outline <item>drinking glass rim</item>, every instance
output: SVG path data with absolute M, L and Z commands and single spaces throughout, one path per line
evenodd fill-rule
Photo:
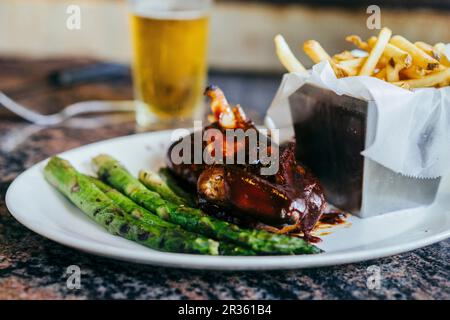
M 193 19 L 208 15 L 213 3 L 213 0 L 128 0 L 129 11 L 134 15 L 144 17 L 148 17 L 156 19 Z M 172 7 L 177 4 L 183 5 L 180 7 L 174 8 Z

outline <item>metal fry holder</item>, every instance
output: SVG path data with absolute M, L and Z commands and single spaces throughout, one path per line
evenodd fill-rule
M 305 84 L 293 94 L 289 98 L 291 112 L 297 144 L 297 158 L 317 176 L 323 186 L 326 198 L 330 203 L 343 210 L 348 211 L 362 218 L 374 216 L 393 211 L 431 204 L 434 200 L 441 178 L 429 179 L 422 179 L 404 176 L 389 169 L 361 155 L 362 151 L 374 141 L 377 121 L 376 107 L 373 101 L 367 101 L 344 95 L 340 96 L 330 90 L 311 85 Z

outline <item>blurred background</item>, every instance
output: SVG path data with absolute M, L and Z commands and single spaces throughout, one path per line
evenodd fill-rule
M 217 0 L 211 22 L 210 47 L 209 54 L 210 66 L 213 70 L 244 71 L 263 73 L 281 72 L 283 70 L 274 53 L 273 36 L 278 33 L 283 34 L 292 48 L 306 66 L 311 64 L 300 48 L 300 44 L 309 39 L 317 39 L 330 54 L 351 47 L 343 38 L 349 34 L 358 34 L 364 37 L 374 34 L 377 30 L 368 30 L 366 26 L 367 16 L 366 9 L 373 1 L 359 0 L 312 0 L 306 1 L 284 0 Z M 0 0 L 0 56 L 6 56 L 40 58 L 82 56 L 125 63 L 131 63 L 130 31 L 128 25 L 127 4 L 125 0 Z M 432 43 L 441 42 L 450 42 L 450 0 L 380 0 L 374 3 L 381 7 L 381 25 L 390 27 L 394 33 L 401 34 L 414 41 L 420 40 Z M 66 29 L 67 7 L 72 4 L 78 5 L 81 9 L 81 30 Z
M 71 103 L 88 100 L 116 100 L 131 99 L 133 95 L 129 66 L 132 60 L 129 8 L 127 0 L 0 0 L 0 89 L 13 99 L 39 112 L 47 114 L 58 111 Z M 278 33 L 284 35 L 291 48 L 305 66 L 311 66 L 311 62 L 300 47 L 308 39 L 317 39 L 330 54 L 355 47 L 343 40 L 347 34 L 356 34 L 364 38 L 377 34 L 378 30 L 367 29 L 368 6 L 374 4 L 369 0 L 216 0 L 210 21 L 209 62 L 209 76 L 208 83 L 217 85 L 223 89 L 232 103 L 241 103 L 254 121 L 260 123 L 275 94 L 284 71 L 275 54 L 273 38 Z M 400 34 L 412 41 L 439 42 L 450 43 L 450 0 L 378 0 L 375 4 L 381 8 L 381 25 L 391 28 L 394 34 Z M 56 86 L 48 80 L 56 74 L 60 80 L 65 78 L 64 70 L 74 68 L 76 77 L 84 72 L 76 69 L 85 66 L 94 66 L 100 62 L 110 62 L 119 70 L 109 77 L 95 77 L 99 69 L 88 72 L 94 78 L 84 83 L 68 83 Z M 66 11 L 70 5 L 76 5 L 81 11 L 81 29 L 68 30 L 66 23 L 70 14 Z M 0 119 L 6 116 L 4 108 L 0 108 Z M 112 70 L 110 65 L 105 70 Z

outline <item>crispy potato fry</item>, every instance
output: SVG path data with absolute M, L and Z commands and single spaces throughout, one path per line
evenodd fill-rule
M 374 36 L 371 37 L 367 40 L 369 51 L 372 49 L 376 42 L 378 38 Z
M 331 58 L 328 53 L 324 50 L 320 43 L 314 40 L 308 40 L 303 44 L 303 48 L 305 52 L 311 59 L 315 64 L 320 62 L 323 61 L 329 61 L 329 62 L 335 73 L 338 78 L 340 78 L 346 76 L 346 74 L 345 70 L 341 69 Z
M 402 78 L 409 79 L 419 79 L 424 77 L 425 75 L 426 77 L 426 70 L 420 67 L 413 65 L 415 66 L 411 66 L 408 68 L 402 69 L 400 72 L 400 76 L 401 74 Z
M 333 56 L 333 60 L 335 60 L 337 62 L 348 60 L 354 59 L 355 57 L 351 52 L 347 51 L 343 51 L 343 52 L 337 54 Z
M 377 67 L 375 68 L 380 69 L 385 68 L 388 63 L 390 60 L 390 58 L 386 56 L 383 55 L 380 59 L 377 64 Z
M 400 65 L 395 63 L 393 59 L 391 59 L 389 63 L 386 66 L 386 81 L 391 82 L 396 82 L 400 80 L 399 73 L 400 70 L 404 68 Z
M 386 69 L 386 81 L 391 82 L 395 82 L 399 81 L 399 77 L 397 72 L 397 77 L 395 80 L 395 70 L 394 65 L 393 67 L 391 63 L 388 63 L 386 66 L 385 71 Z
M 382 58 L 386 58 L 387 60 L 394 59 L 395 63 L 401 65 L 405 68 L 411 67 L 412 63 L 412 59 L 411 55 L 407 52 L 389 43 L 388 43 L 385 48 Z M 375 37 L 371 37 L 368 41 L 369 46 L 372 47 L 376 42 L 377 38 Z
M 328 54 L 323 48 L 320 44 L 320 43 L 314 40 L 308 40 L 303 44 L 303 48 L 305 52 L 311 59 L 314 63 L 318 63 L 325 60 L 331 60 L 331 58 Z
M 297 58 L 293 54 L 285 40 L 282 35 L 278 35 L 274 38 L 276 49 L 276 53 L 280 61 L 286 69 L 290 72 L 296 72 L 305 73 L 307 72 L 305 68 Z
M 438 86 L 444 86 L 450 82 L 450 67 L 439 72 L 432 73 L 424 77 L 417 79 L 413 79 L 396 82 L 393 83 L 400 86 L 407 85 L 411 88 L 418 88 Z
M 355 35 L 350 35 L 345 38 L 345 39 L 347 42 L 351 42 L 352 43 L 357 47 L 361 49 L 366 51 L 370 51 L 370 48 L 367 42 L 363 41 L 359 36 Z
M 371 36 L 367 41 L 367 42 L 369 46 L 369 52 L 372 49 L 376 42 L 378 38 L 375 36 Z
M 440 52 L 434 49 L 434 47 L 424 42 L 420 41 L 416 42 L 413 44 L 419 48 L 429 55 L 438 61 L 442 60 L 441 59 L 440 55 L 441 56 Z
M 375 74 L 374 73 L 374 77 L 379 78 L 377 79 L 384 80 L 385 82 L 386 78 L 386 68 L 384 68 L 380 70 Z
M 440 63 L 445 66 L 448 67 L 450 67 L 450 61 L 448 57 L 446 56 L 445 51 L 445 44 L 443 43 L 437 43 L 436 45 L 435 43 L 434 49 L 438 52 L 439 52 L 441 58 Z
M 369 55 L 367 59 L 359 72 L 359 75 L 371 76 L 377 64 L 383 53 L 387 43 L 388 43 L 392 33 L 390 29 L 384 27 L 380 32 L 375 44 L 371 50 Z
M 438 83 L 438 87 L 442 87 L 449 86 L 450 84 L 450 79 L 447 80 L 439 84 Z
M 338 65 L 346 68 L 361 68 L 367 58 L 363 57 L 360 58 L 355 58 L 347 60 L 340 61 L 339 60 Z
M 404 82 L 402 83 L 392 83 L 404 89 L 409 90 L 411 89 L 410 85 L 408 83 Z
M 337 63 L 336 64 L 337 68 L 338 68 L 344 72 L 346 76 L 354 76 L 358 75 L 360 69 L 363 64 L 364 64 L 365 58 L 354 58 L 356 59 L 348 60 L 341 61 Z
M 390 44 L 388 44 L 385 51 L 385 55 L 389 58 L 393 59 L 395 62 L 397 64 L 404 68 L 407 68 L 411 66 L 413 61 L 411 55 L 407 52 L 398 48 L 397 47 Z
M 390 43 L 399 48 L 409 53 L 413 60 L 413 64 L 417 65 L 427 70 L 433 70 L 439 66 L 439 61 L 438 61 L 416 46 L 403 37 L 396 34 L 390 41 Z

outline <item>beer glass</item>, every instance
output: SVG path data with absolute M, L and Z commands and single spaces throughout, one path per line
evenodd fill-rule
M 201 117 L 203 113 L 203 98 L 202 93 L 206 84 L 207 68 L 207 51 L 209 16 L 209 11 L 213 0 L 129 0 L 133 54 L 133 84 L 136 103 L 136 121 L 140 127 L 151 128 L 157 125 L 171 125 L 175 126 L 179 123 L 188 121 Z

